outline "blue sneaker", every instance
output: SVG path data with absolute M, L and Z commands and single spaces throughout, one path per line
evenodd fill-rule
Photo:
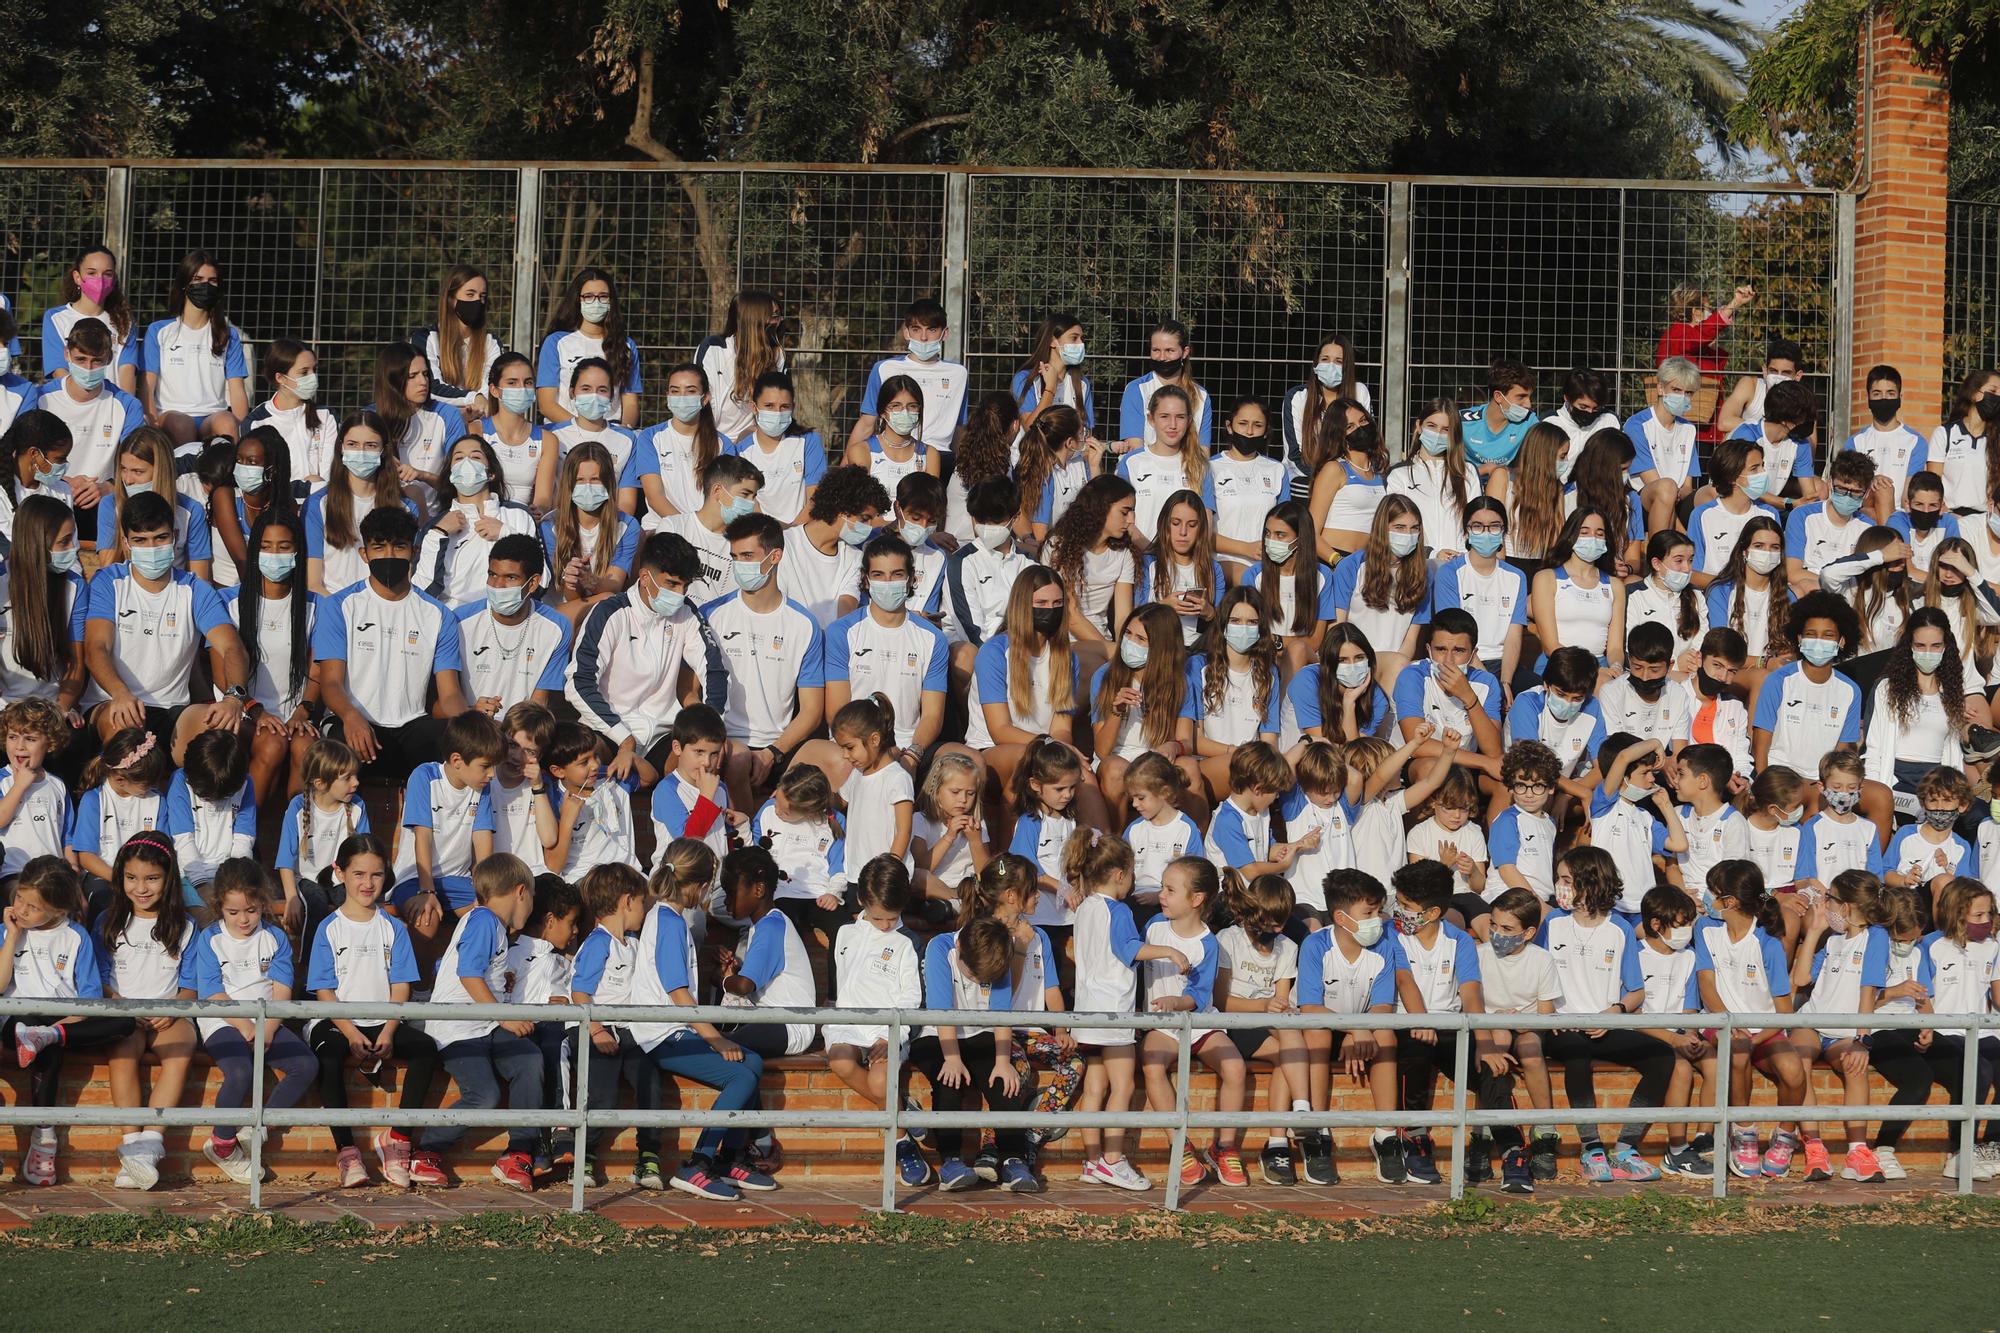
M 1609 1162 L 1613 1178 L 1619 1181 L 1634 1182 L 1649 1182 L 1658 1180 L 1661 1175 L 1659 1168 L 1644 1160 L 1632 1145 L 1620 1141 L 1609 1154 Z
M 969 1166 L 957 1158 L 947 1158 L 942 1161 L 937 1172 L 940 1192 L 956 1192 L 972 1188 L 978 1182 L 978 1178 Z
M 1043 1187 L 1021 1158 L 1011 1157 L 1004 1160 L 1000 1167 L 999 1188 L 1004 1191 L 1030 1194 L 1042 1192 Z
M 769 1175 L 757 1170 L 743 1160 L 731 1162 L 723 1171 L 723 1176 L 741 1190 L 760 1192 L 770 1192 L 778 1189 L 778 1183 Z
M 919 1145 L 910 1138 L 906 1137 L 898 1141 L 896 1152 L 898 1178 L 905 1186 L 916 1187 L 928 1183 L 932 1177 L 932 1170 Z
M 1585 1148 L 1580 1158 L 1580 1169 L 1586 1181 L 1593 1183 L 1610 1183 L 1614 1177 L 1608 1155 L 1601 1145 Z
M 1435 1151 L 1431 1136 L 1420 1131 L 1405 1137 L 1403 1144 L 1406 1178 L 1409 1183 L 1430 1185 L 1441 1184 L 1442 1177 L 1435 1163 Z
M 736 1184 L 726 1177 L 717 1173 L 714 1162 L 703 1156 L 694 1156 L 674 1174 L 669 1183 L 672 1188 L 704 1199 L 733 1202 L 741 1200 L 741 1193 Z

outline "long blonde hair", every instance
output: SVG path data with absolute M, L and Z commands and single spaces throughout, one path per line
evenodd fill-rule
M 1054 570 L 1036 564 L 1023 570 L 1016 578 L 1004 617 L 1004 630 L 1008 637 L 1008 663 L 1009 703 L 1017 716 L 1028 717 L 1036 714 L 1039 702 L 1034 695 L 1032 660 L 1036 634 L 1033 623 L 1033 596 L 1043 588 L 1063 585 Z M 1065 619 L 1048 638 L 1050 703 L 1054 714 L 1071 712 L 1077 704 L 1073 687 L 1072 649 Z
M 179 501 L 172 438 L 159 427 L 140 426 L 119 444 L 114 458 L 113 477 L 118 509 L 121 514 L 128 495 L 117 460 L 127 455 L 148 460 L 153 468 L 153 491 L 167 501 L 175 515 L 176 545 L 179 540 Z M 129 558 L 122 524 L 115 524 L 115 539 L 110 558 L 111 563 L 123 562 Z
M 1171 384 L 1158 387 L 1147 406 L 1147 415 L 1150 419 L 1161 400 L 1167 398 L 1178 398 L 1188 410 L 1188 427 L 1179 447 L 1186 487 L 1200 493 L 1207 475 L 1209 459 L 1207 450 L 1200 441 L 1200 425 L 1193 396 L 1180 386 Z

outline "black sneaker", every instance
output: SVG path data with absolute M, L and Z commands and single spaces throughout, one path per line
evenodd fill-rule
M 1379 1181 L 1386 1184 L 1404 1184 L 1408 1178 L 1404 1141 L 1399 1135 L 1392 1134 L 1385 1138 L 1374 1141 L 1372 1145 L 1376 1161 L 1376 1174 Z
M 988 1183 L 997 1183 L 1000 1178 L 1000 1169 L 1001 1163 L 996 1148 L 989 1146 L 982 1146 L 972 1163 L 972 1169 L 977 1178 Z
M 1537 1135 L 1533 1140 L 1530 1155 L 1530 1162 L 1533 1180 L 1543 1182 L 1551 1182 L 1556 1179 L 1559 1138 L 1554 1134 Z
M 1324 1131 L 1313 1131 L 1306 1134 L 1301 1141 L 1302 1177 L 1307 1184 L 1318 1186 L 1331 1186 L 1339 1183 L 1339 1175 L 1335 1164 L 1333 1142 L 1330 1134 Z
M 1298 1184 L 1298 1177 L 1289 1143 L 1264 1146 L 1259 1155 L 1260 1175 L 1264 1182 L 1271 1185 L 1292 1186 Z
M 1502 1188 L 1503 1193 L 1528 1195 L 1534 1193 L 1533 1174 L 1529 1153 L 1525 1147 L 1516 1146 L 1503 1153 L 1501 1166 Z
M 1419 1133 L 1408 1136 L 1404 1141 L 1404 1158 L 1408 1181 L 1415 1184 L 1436 1185 L 1443 1181 L 1436 1165 L 1434 1144 L 1430 1135 Z
M 1465 1182 L 1474 1185 L 1491 1181 L 1494 1175 L 1493 1168 L 1494 1143 L 1488 1135 L 1474 1134 L 1469 1137 L 1465 1170 Z

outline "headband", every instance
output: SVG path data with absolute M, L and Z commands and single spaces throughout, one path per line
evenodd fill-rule
M 111 771 L 122 772 L 132 767 L 145 758 L 152 752 L 156 744 L 156 738 L 153 733 L 147 732 L 126 758 L 111 765 Z

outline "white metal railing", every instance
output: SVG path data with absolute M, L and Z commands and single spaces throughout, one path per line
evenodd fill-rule
M 1193 1030 L 1200 1029 L 1431 1030 L 1454 1032 L 1576 1030 L 1580 1015 L 1424 1013 L 1407 1014 L 1223 1013 L 1142 1014 L 578 1005 L 491 1004 L 141 1001 L 0 998 L 0 1016 L 46 1015 L 54 1006 L 78 1015 L 247 1019 L 256 1022 L 249 1107 L 0 1107 L 0 1126 L 200 1126 L 247 1116 L 252 1170 L 251 1206 L 262 1207 L 263 1130 L 267 1127 L 378 1125 L 387 1117 L 408 1126 L 509 1127 L 526 1121 L 575 1131 L 576 1170 L 571 1185 L 571 1211 L 582 1212 L 590 1130 L 604 1128 L 861 1128 L 883 1133 L 881 1211 L 896 1212 L 895 1148 L 903 1129 L 1078 1127 L 1170 1130 L 1171 1144 L 1164 1208 L 1179 1209 L 1181 1189 L 1178 1166 L 1190 1130 L 1267 1126 L 1288 1129 L 1450 1129 L 1450 1197 L 1463 1197 L 1468 1131 L 1508 1125 L 1561 1126 L 1575 1123 L 1712 1125 L 1715 1141 L 1714 1198 L 1726 1197 L 1729 1173 L 1724 1159 L 1732 1121 L 1813 1120 L 1933 1120 L 1957 1124 L 1960 1161 L 1970 1161 L 1976 1121 L 2000 1118 L 2000 1106 L 1978 1103 L 1978 1037 L 2000 1027 L 2000 1014 L 1596 1014 L 1587 1016 L 1592 1029 L 1682 1028 L 1718 1031 L 1717 1076 L 1710 1103 L 1679 1108 L 1472 1109 L 1467 1103 L 1473 1040 L 1455 1042 L 1450 1111 L 1193 1112 L 1188 1104 Z M 594 1109 L 587 1104 L 592 1042 L 575 1041 L 575 1107 L 534 1109 L 264 1108 L 265 1020 L 316 1019 L 374 1022 L 392 1019 L 558 1022 L 587 1034 L 589 1023 L 836 1024 L 886 1027 L 886 1107 L 881 1111 Z M 983 1027 L 1050 1025 L 1171 1031 L 1179 1047 L 1175 1107 L 1171 1112 L 912 1111 L 899 1095 L 903 1036 L 922 1026 Z M 1965 1034 L 1959 1097 L 1951 1104 L 1766 1106 L 1730 1105 L 1731 1060 L 1724 1058 L 1735 1032 L 1803 1027 L 1802 1018 L 1825 1029 L 1918 1030 Z M 1958 1177 L 1958 1194 L 1973 1192 L 1969 1166 Z

